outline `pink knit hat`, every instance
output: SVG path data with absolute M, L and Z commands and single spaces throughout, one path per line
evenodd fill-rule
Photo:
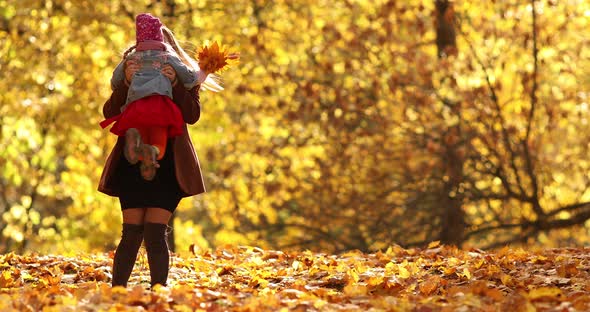
M 152 40 L 159 41 L 163 42 L 163 34 L 161 28 L 163 24 L 161 22 L 157 17 L 155 17 L 148 13 L 142 13 L 136 16 L 136 41 L 139 43 L 148 40 Z

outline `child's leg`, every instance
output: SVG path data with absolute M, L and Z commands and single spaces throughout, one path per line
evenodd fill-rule
M 161 160 L 165 154 L 168 136 L 167 135 L 167 127 L 149 127 L 149 141 L 144 141 L 144 143 L 152 145 L 158 148 L 158 155 L 157 160 Z
M 140 173 L 145 180 L 151 181 L 155 176 L 156 170 L 159 166 L 157 160 L 161 160 L 165 154 L 167 142 L 167 127 L 148 127 L 141 130 L 145 133 L 142 147 L 142 153 L 140 169 Z
M 138 127 L 137 130 L 139 131 L 142 141 L 143 144 L 150 144 L 150 135 L 149 137 L 150 132 L 148 127 Z M 142 161 L 144 160 L 143 153 L 140 152 L 138 158 L 138 160 Z
M 138 130 L 134 128 L 131 128 L 126 131 L 125 136 L 124 156 L 130 164 L 136 164 L 139 159 L 140 155 L 141 135 Z
M 150 144 L 150 136 L 151 132 L 150 127 L 139 127 L 137 128 L 140 134 L 142 139 L 142 143 Z

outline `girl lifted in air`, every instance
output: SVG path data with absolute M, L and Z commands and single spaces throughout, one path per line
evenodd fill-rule
M 114 122 L 111 132 L 119 136 L 125 136 L 124 155 L 130 164 L 135 164 L 140 161 L 140 172 L 142 177 L 148 181 L 153 179 L 159 166 L 158 161 L 164 157 L 168 138 L 175 137 L 181 135 L 183 130 L 183 123 L 182 115 L 177 105 L 173 102 L 172 87 L 179 83 L 189 90 L 199 84 L 205 89 L 217 92 L 223 90 L 210 73 L 199 69 L 199 65 L 180 48 L 171 31 L 163 25 L 159 19 L 147 13 L 143 13 L 136 16 L 136 45 L 128 49 L 124 54 L 124 58 L 115 69 L 111 81 L 112 90 L 125 80 L 125 72 L 126 66 L 140 66 L 131 79 L 125 105 L 121 109 L 121 113 L 105 120 L 99 124 L 104 128 Z M 176 73 L 176 80 L 171 82 L 161 69 L 166 65 L 170 65 Z M 238 57 L 231 54 L 230 59 Z

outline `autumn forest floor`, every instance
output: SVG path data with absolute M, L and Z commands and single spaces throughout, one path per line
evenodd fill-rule
M 590 249 L 576 248 L 531 251 L 507 248 L 492 252 L 477 250 L 461 250 L 451 247 L 432 244 L 428 249 L 406 249 L 394 246 L 383 252 L 368 254 L 357 252 L 334 255 L 306 252 L 284 252 L 248 247 L 228 247 L 184 257 L 172 257 L 168 287 L 149 288 L 149 271 L 145 253 L 141 253 L 127 289 L 110 287 L 110 275 L 113 254 L 66 256 L 5 254 L 0 256 L 0 311 L 267 311 L 590 311 Z

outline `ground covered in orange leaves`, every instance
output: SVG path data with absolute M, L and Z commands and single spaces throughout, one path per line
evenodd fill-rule
M 307 252 L 284 252 L 248 247 L 227 247 L 205 252 L 197 252 L 189 257 L 172 257 L 168 287 L 149 288 L 149 272 L 145 254 L 141 254 L 127 289 L 110 287 L 111 255 L 81 255 L 74 257 L 47 255 L 22 255 L 8 254 L 0 256 L 0 311 L 277 311 L 586 311 L 590 310 L 590 249 L 550 249 L 534 251 L 507 248 L 494 252 L 475 250 L 462 250 L 433 243 L 427 249 L 404 249 L 395 245 L 384 252 L 368 254 L 353 252 L 336 255 Z

